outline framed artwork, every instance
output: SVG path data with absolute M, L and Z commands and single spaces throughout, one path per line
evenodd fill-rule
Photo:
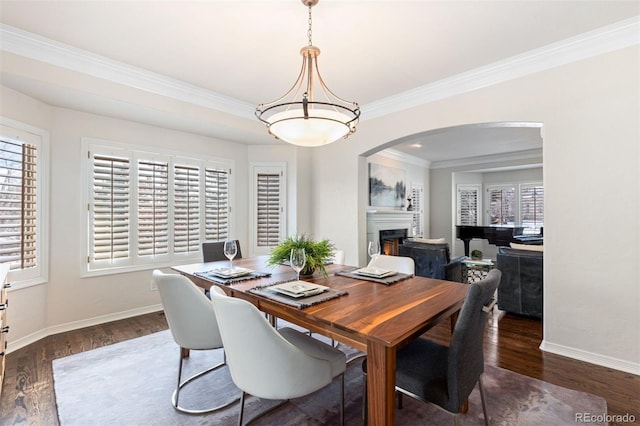
M 370 206 L 383 207 L 403 207 L 406 200 L 406 174 L 404 170 L 373 163 L 369 163 L 369 202 Z

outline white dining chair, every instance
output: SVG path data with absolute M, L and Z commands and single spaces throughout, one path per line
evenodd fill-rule
M 333 253 L 331 260 L 334 264 L 344 264 L 345 256 L 345 252 L 342 250 L 334 250 Z
M 283 400 L 282 405 L 290 399 L 304 396 L 314 392 L 330 384 L 335 377 L 340 377 L 341 400 L 340 405 L 340 423 L 344 425 L 344 372 L 346 368 L 346 357 L 343 352 L 292 328 L 274 329 L 255 306 L 247 301 L 238 298 L 228 297 L 219 287 L 211 287 L 211 303 L 213 304 L 225 349 L 232 379 L 243 392 L 241 397 L 238 424 L 242 426 L 245 398 L 246 394 L 270 400 Z M 265 414 L 265 412 L 252 419 L 249 423 Z
M 398 256 L 384 255 L 378 255 L 375 259 L 375 261 L 370 263 L 369 266 L 374 266 L 375 268 L 392 270 L 398 272 L 407 274 L 414 275 L 415 269 L 415 264 L 413 259 L 409 257 Z
M 165 315 L 174 340 L 180 348 L 179 353 L 179 363 L 176 388 L 172 396 L 172 405 L 176 410 L 191 414 L 199 414 L 212 412 L 226 407 L 236 402 L 240 399 L 238 395 L 219 406 L 203 409 L 191 409 L 180 405 L 179 400 L 180 392 L 186 385 L 203 376 L 226 365 L 225 361 L 204 370 L 183 381 L 182 377 L 184 349 L 195 350 L 208 350 L 223 349 L 223 344 L 213 307 L 209 300 L 197 286 L 187 278 L 178 274 L 166 274 L 158 270 L 154 270 L 152 279 L 156 283 L 162 302 Z

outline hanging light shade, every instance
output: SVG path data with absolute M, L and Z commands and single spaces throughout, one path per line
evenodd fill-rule
M 320 53 L 320 49 L 312 45 L 312 26 L 311 9 L 319 0 L 301 0 L 309 10 L 308 46 L 303 47 L 300 52 L 303 58 L 302 65 L 298 78 L 289 91 L 275 101 L 258 105 L 255 113 L 259 120 L 265 124 L 270 134 L 284 141 L 295 145 L 311 147 L 329 144 L 341 138 L 346 138 L 355 131 L 359 120 L 360 110 L 357 103 L 346 101 L 338 97 L 327 87 L 319 73 L 317 59 Z

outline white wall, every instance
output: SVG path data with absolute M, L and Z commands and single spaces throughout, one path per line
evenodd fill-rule
M 320 179 L 318 171 L 314 171 L 315 206 L 339 204 L 342 220 L 336 224 L 329 209 L 320 210 L 315 220 L 316 231 L 341 241 L 347 253 L 357 252 L 361 264 L 365 259 L 363 222 L 366 218 L 366 170 L 362 155 L 367 155 L 401 137 L 433 129 L 472 123 L 512 121 L 543 122 L 544 181 L 545 187 L 545 264 L 544 349 L 576 358 L 640 374 L 640 287 L 638 271 L 640 264 L 640 176 L 640 146 L 639 50 L 636 46 L 428 104 L 378 119 L 366 120 L 366 110 L 358 130 L 347 142 L 342 141 L 314 151 L 315 163 L 331 163 L 335 171 L 332 179 Z M 431 174 L 432 200 L 436 197 L 442 176 Z M 358 194 L 331 199 L 332 189 L 340 188 L 342 194 Z M 451 219 L 433 215 L 432 222 L 438 221 Z M 598 261 L 584 261 L 587 256 Z
M 175 131 L 64 109 L 50 107 L 2 86 L 2 107 L 0 115 L 49 131 L 51 149 L 49 190 L 50 194 L 50 266 L 48 283 L 22 289 L 18 287 L 10 290 L 11 307 L 8 314 L 11 327 L 9 349 L 13 350 L 48 334 L 161 309 L 158 293 L 150 290 L 151 270 L 80 279 L 86 232 L 82 225 L 86 209 L 82 206 L 83 183 L 80 178 L 82 161 L 87 161 L 81 154 L 81 137 L 99 138 L 134 145 L 160 148 L 234 160 L 235 164 L 232 179 L 236 189 L 232 205 L 232 231 L 243 244 L 247 241 L 248 164 L 247 146 Z

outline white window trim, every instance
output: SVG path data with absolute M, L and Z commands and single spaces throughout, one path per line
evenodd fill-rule
M 145 159 L 163 161 L 171 157 L 170 167 L 172 171 L 174 163 L 173 159 L 177 159 L 177 163 L 184 165 L 197 164 L 201 166 L 201 174 L 205 165 L 232 171 L 236 166 L 233 160 L 202 155 L 190 154 L 178 151 L 123 143 L 102 139 L 83 137 L 81 143 L 82 167 L 81 192 L 83 196 L 82 209 L 86 212 L 90 202 L 90 191 L 88 186 L 92 180 L 89 154 L 92 149 L 104 154 L 111 150 L 116 156 L 126 152 L 132 164 L 132 177 L 137 171 L 137 162 L 142 155 Z M 87 230 L 83 236 L 83 255 L 80 261 L 80 277 L 87 277 L 108 275 L 167 267 L 191 261 L 196 262 L 201 261 L 202 257 L 201 251 L 184 254 L 172 254 L 169 258 L 165 258 L 156 262 L 143 262 L 137 261 L 137 254 L 133 255 L 132 262 L 125 265 L 93 270 L 89 269 L 90 243 L 90 221 L 89 214 L 83 214 L 83 229 Z M 229 177 L 229 235 L 234 235 L 234 222 L 231 212 L 235 201 L 234 186 L 235 188 L 234 174 L 230 172 Z M 138 198 L 137 179 L 131 181 L 132 203 Z M 137 225 L 137 211 L 132 209 L 130 218 L 132 224 Z M 173 192 L 173 173 L 171 170 L 169 181 L 170 192 Z M 170 227 L 173 220 L 173 211 L 170 205 Z M 204 227 L 201 225 L 201 241 L 204 242 Z M 133 241 L 130 248 L 132 251 L 137 246 L 137 242 Z M 132 226 L 131 235 L 135 235 L 137 228 Z M 199 190 L 204 194 L 204 184 Z M 174 244 L 170 240 L 170 245 Z
M 486 207 L 484 211 L 483 219 L 483 223 L 489 224 L 491 227 L 491 219 L 490 215 L 491 203 L 490 191 L 495 190 L 504 190 L 513 189 L 515 193 L 514 208 L 514 225 L 495 225 L 498 226 L 521 226 L 518 225 L 520 217 L 519 215 L 520 209 L 520 190 L 518 184 L 505 183 L 507 184 L 493 184 L 485 186 L 484 197 L 484 204 Z
M 12 283 L 13 288 L 23 288 L 48 282 L 49 270 L 49 209 L 50 203 L 48 182 L 50 182 L 49 170 L 50 158 L 50 150 L 49 133 L 45 130 L 8 118 L 0 117 L 0 121 L 3 136 L 14 139 L 26 140 L 16 136 L 25 135 L 31 139 L 37 147 L 36 170 L 38 174 L 36 181 L 36 195 L 37 199 L 36 206 L 36 227 L 37 231 L 36 250 L 38 258 L 38 265 L 30 271 L 10 271 L 7 277 L 7 281 Z
M 478 226 L 481 221 L 483 216 L 482 214 L 483 210 L 482 205 L 483 205 L 482 188 L 481 184 L 457 184 L 456 189 L 456 225 L 461 225 L 462 222 L 461 217 L 460 192 L 464 190 L 467 191 L 475 191 L 477 203 L 476 208 L 476 222 L 475 226 Z
M 410 194 L 412 198 L 412 202 L 413 215 L 418 218 L 418 225 L 416 230 L 412 229 L 413 236 L 423 237 L 425 232 L 425 216 L 424 212 L 425 210 L 424 205 L 425 203 L 424 198 L 425 194 L 424 187 L 422 184 L 412 182 L 410 186 Z M 420 196 L 418 205 L 416 205 L 416 201 L 413 197 L 414 190 L 420 192 Z M 413 233 L 418 230 L 417 234 Z
M 254 256 L 264 254 L 268 254 L 270 250 L 257 247 L 257 219 L 256 215 L 257 209 L 257 193 L 256 180 L 258 171 L 265 172 L 271 169 L 273 172 L 282 173 L 281 188 L 281 205 L 280 228 L 280 240 L 284 239 L 286 235 L 286 224 L 287 200 L 286 196 L 287 192 L 287 173 L 286 162 L 251 162 L 249 166 L 250 195 L 251 199 L 250 204 L 250 256 Z

